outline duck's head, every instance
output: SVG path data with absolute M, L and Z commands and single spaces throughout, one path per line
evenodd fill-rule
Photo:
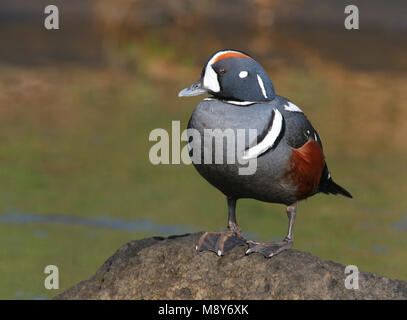
M 263 102 L 272 100 L 275 95 L 273 84 L 261 65 L 246 53 L 236 50 L 227 49 L 215 52 L 207 61 L 202 70 L 201 77 L 189 87 L 179 92 L 180 97 L 200 95 L 201 94 L 211 94 L 217 99 L 241 102 Z

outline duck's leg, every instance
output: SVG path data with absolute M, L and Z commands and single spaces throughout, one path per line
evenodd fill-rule
M 243 238 L 241 230 L 237 223 L 236 218 L 236 199 L 229 197 L 227 198 L 228 206 L 228 225 L 226 231 L 216 232 L 205 232 L 201 237 L 198 242 L 196 246 L 196 250 L 203 251 L 207 250 L 212 251 L 216 253 L 220 256 L 225 254 L 230 251 L 235 247 L 241 245 L 246 245 L 247 240 Z
M 283 251 L 291 248 L 293 244 L 293 234 L 294 222 L 296 214 L 296 203 L 295 203 L 287 207 L 287 214 L 289 221 L 289 226 L 287 235 L 282 242 L 278 242 L 262 243 L 251 241 L 246 242 L 249 244 L 249 248 L 246 252 L 246 254 L 254 253 L 255 252 L 263 254 L 266 257 L 271 257 Z

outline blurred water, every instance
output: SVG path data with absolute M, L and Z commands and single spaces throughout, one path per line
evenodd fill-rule
M 131 220 L 127 220 L 102 216 L 95 218 L 78 217 L 65 215 L 43 215 L 24 213 L 19 213 L 18 212 L 0 215 L 0 223 L 8 224 L 27 225 L 25 224 L 58 225 L 73 225 L 80 226 L 101 228 L 131 232 L 143 232 L 165 234 L 175 234 L 195 231 L 197 230 L 194 226 L 167 225 L 156 223 L 149 219 Z M 36 230 L 35 235 L 38 237 L 45 237 L 46 233 L 40 230 Z
M 407 216 L 406 214 L 403 218 L 398 221 L 393 224 L 392 223 L 392 228 L 395 230 L 403 232 L 407 231 Z
M 73 216 L 56 214 L 47 215 L 33 214 L 17 212 L 0 215 L 0 223 L 12 225 L 66 225 L 90 227 L 132 232 L 139 232 L 151 234 L 170 235 L 197 232 L 202 229 L 189 225 L 164 224 L 156 223 L 149 219 L 125 220 L 126 219 L 113 218 L 105 215 L 94 218 L 90 218 Z M 39 238 L 46 238 L 49 234 L 45 231 L 40 229 L 36 229 L 33 234 Z M 258 233 L 245 230 L 245 236 L 256 241 L 259 237 Z M 271 241 L 280 241 L 281 237 L 273 237 Z M 92 236 L 91 230 L 88 235 Z

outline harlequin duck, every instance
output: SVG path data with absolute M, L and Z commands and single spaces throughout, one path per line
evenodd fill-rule
M 212 96 L 201 101 L 194 111 L 188 123 L 189 148 L 192 161 L 198 172 L 211 184 L 226 195 L 228 206 L 228 224 L 226 232 L 205 232 L 196 245 L 196 250 L 211 250 L 222 256 L 237 245 L 249 245 L 246 254 L 257 252 L 269 258 L 293 246 L 293 229 L 297 203 L 320 192 L 328 194 L 339 194 L 352 198 L 351 194 L 333 181 L 325 161 L 320 137 L 300 108 L 287 99 L 276 94 L 272 82 L 260 64 L 247 54 L 241 51 L 228 49 L 216 52 L 210 57 L 204 66 L 199 80 L 179 93 L 180 97 L 208 94 Z M 245 239 L 237 223 L 235 211 L 237 199 L 250 198 L 272 203 L 279 203 L 287 206 L 286 210 L 289 220 L 288 233 L 282 242 L 261 243 Z M 256 170 L 249 174 L 241 174 L 242 162 L 229 160 L 230 149 L 237 158 L 249 161 L 256 161 Z M 208 139 L 208 134 L 217 130 L 225 135 L 219 139 Z M 213 151 L 218 149 L 224 152 L 217 159 Z M 233 138 L 230 145 L 227 139 L 226 146 L 224 137 Z M 250 137 L 250 130 L 255 133 Z

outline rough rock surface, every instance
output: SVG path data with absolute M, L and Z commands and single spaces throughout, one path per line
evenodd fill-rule
M 345 288 L 344 281 L 346 276 L 344 272 L 345 267 L 336 263 L 322 260 L 307 253 L 294 250 L 289 250 L 269 259 L 257 254 L 245 255 L 245 247 L 238 247 L 225 256 L 219 257 L 211 252 L 197 252 L 194 247 L 201 233 L 165 238 L 154 237 L 130 242 L 123 246 L 101 266 L 93 277 L 74 286 L 56 297 L 56 299 L 407 299 L 407 282 L 388 278 L 367 272 L 359 272 L 359 290 L 349 290 Z

